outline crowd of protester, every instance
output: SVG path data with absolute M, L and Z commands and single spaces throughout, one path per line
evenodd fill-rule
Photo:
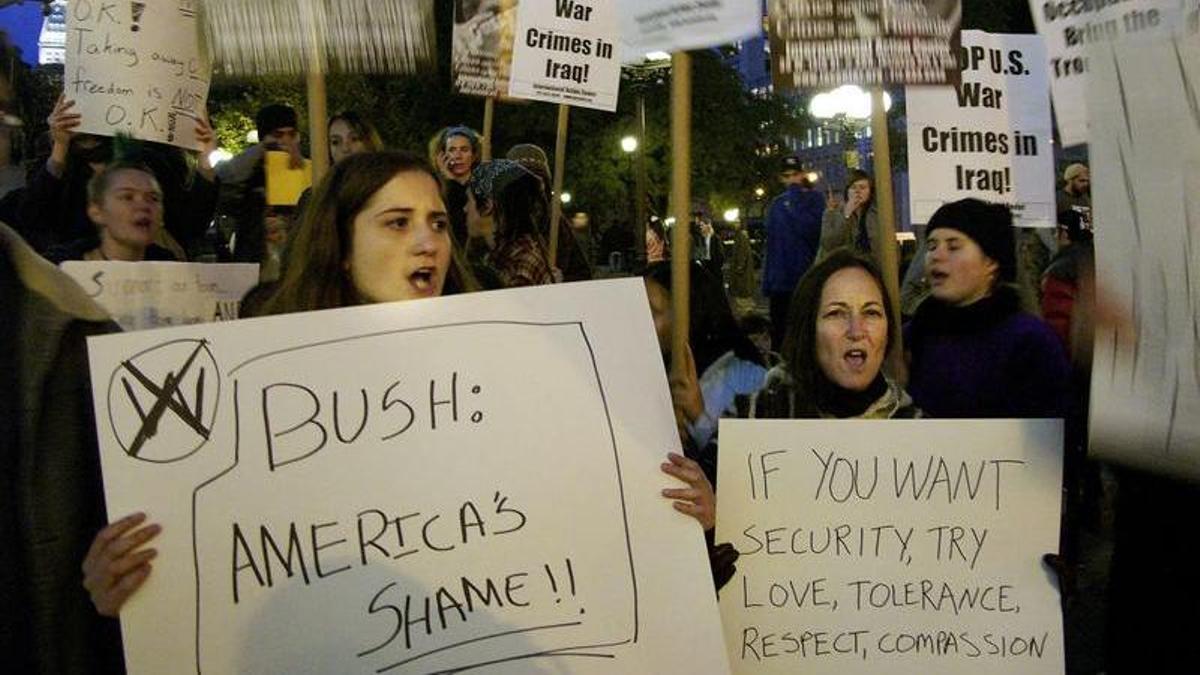
M 264 178 L 266 153 L 283 152 L 294 169 L 304 163 L 297 113 L 287 105 L 267 105 L 255 118 L 259 142 L 215 169 L 207 163 L 214 135 L 204 119 L 196 123 L 200 153 L 79 134 L 71 101 L 60 99 L 50 116 L 50 152 L 28 183 L 0 203 L 9 226 L 0 228 L 0 296 L 9 324 L 0 353 L 22 386 L 5 391 L 0 406 L 0 437 L 4 443 L 4 548 L 1 587 L 19 590 L 10 605 L 31 608 L 29 621 L 13 616 L 6 603 L 3 635 L 24 636 L 22 672 L 103 672 L 120 670 L 119 631 L 111 619 L 151 575 L 157 526 L 147 514 L 104 514 L 83 337 L 117 328 L 50 264 L 70 260 L 184 260 L 223 212 L 236 223 L 231 238 L 221 237 L 219 259 L 263 263 L 263 281 L 242 315 L 279 314 L 590 279 L 595 271 L 589 244 L 567 218 L 551 223 L 552 186 L 544 150 L 525 144 L 513 148 L 505 159 L 483 160 L 481 135 L 466 126 L 446 127 L 431 139 L 426 157 L 387 150 L 372 124 L 350 110 L 329 121 L 328 174 L 291 208 L 266 204 Z M 874 188 L 870 175 L 852 171 L 840 202 L 828 206 L 794 156 L 780 167 L 784 191 L 769 205 L 760 291 L 748 234 L 736 225 L 726 239 L 701 212 L 696 214 L 693 251 L 673 252 L 661 220 L 647 223 L 643 280 L 666 371 L 671 361 L 672 255 L 690 254 L 690 319 L 685 372 L 667 372 L 683 454 L 670 453 L 661 470 L 683 482 L 662 491 L 678 510 L 697 518 L 706 533 L 716 589 L 732 577 L 737 552 L 712 540 L 716 513 L 717 422 L 721 418 L 1066 418 L 1068 512 L 1078 506 L 1085 461 L 1086 380 L 1072 371 L 1067 355 L 1088 337 L 1080 330 L 1081 284 L 1092 266 L 1087 168 L 1075 164 L 1065 171 L 1057 246 L 1037 287 L 1042 317 L 1026 311 L 1019 288 L 1019 246 L 1009 208 L 972 199 L 945 204 L 931 217 L 905 279 L 899 314 L 891 300 L 880 267 Z M 557 227 L 557 253 L 552 260 L 548 241 Z M 1073 563 L 1065 545 L 1058 572 Z M 28 468 L 33 455 L 45 455 L 36 471 Z

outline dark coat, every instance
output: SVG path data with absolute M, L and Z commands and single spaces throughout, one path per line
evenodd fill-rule
M 916 404 L 932 418 L 1054 418 L 1067 416 L 1070 402 L 1070 367 L 1062 344 L 1050 328 L 1038 318 L 1020 310 L 1020 299 L 1011 287 L 1003 286 L 992 295 L 966 307 L 951 307 L 931 296 L 920 305 L 912 321 L 906 326 L 904 345 L 911 354 L 909 390 Z
M 0 224 L 0 292 L 5 317 L 2 342 L 6 345 L 2 387 L 5 407 L 13 411 L 0 441 L 2 474 L 0 536 L 0 652 L 10 673 L 123 673 L 118 622 L 98 616 L 81 582 L 81 564 L 95 533 L 106 523 L 85 339 L 91 335 L 119 330 L 71 279 L 40 258 L 8 227 Z
M 819 248 L 822 218 L 825 208 L 825 197 L 819 192 L 791 184 L 786 191 L 771 202 L 766 221 L 766 260 L 764 264 L 762 284 L 763 292 L 767 295 L 791 293 L 799 280 L 813 263 Z

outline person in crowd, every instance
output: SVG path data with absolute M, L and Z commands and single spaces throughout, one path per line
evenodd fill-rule
M 482 161 L 482 140 L 479 133 L 466 126 L 452 126 L 442 130 L 437 136 L 435 164 L 442 178 L 444 199 L 451 219 L 453 236 L 460 247 L 465 247 L 469 237 L 466 214 L 467 194 L 467 186 L 474 170 Z
M 845 247 L 869 256 L 876 252 L 875 240 L 878 215 L 875 206 L 873 181 L 869 174 L 858 169 L 851 169 L 846 187 L 843 194 L 844 202 L 840 205 L 826 210 L 822 223 L 818 259 L 825 257 L 837 249 Z
M 725 258 L 722 238 L 716 233 L 711 219 L 702 212 L 698 211 L 692 214 L 696 225 L 693 242 L 693 259 L 703 264 L 712 275 L 719 279 L 723 279 L 723 270 Z
M 453 253 L 448 216 L 435 175 L 420 159 L 403 153 L 385 152 L 357 154 L 334 167 L 317 189 L 293 242 L 289 262 L 277 288 L 261 309 L 266 315 L 433 297 L 473 289 L 472 278 Z M 98 612 L 115 617 L 129 597 L 146 582 L 157 550 L 144 547 L 162 530 L 159 525 L 148 522 L 146 513 L 136 513 L 111 523 L 96 535 L 83 563 L 84 583 Z M 662 470 L 681 479 L 688 485 L 663 490 L 663 496 L 676 503 L 675 508 L 696 517 L 707 529 L 714 523 L 715 507 L 711 489 L 696 466 L 678 455 L 669 457 Z
M 87 337 L 120 330 L 73 279 L 40 257 L 15 231 L 0 223 L 0 314 L 5 318 L 0 329 L 0 368 L 5 386 L 0 387 L 0 551 L 0 652 L 5 672 L 74 675 L 115 675 L 124 671 L 118 622 L 98 616 L 79 582 L 80 566 L 93 535 L 104 525 L 104 503 L 86 343 Z
M 373 125 L 355 111 L 344 111 L 330 118 L 328 125 L 328 137 L 331 165 L 335 165 L 350 156 L 364 152 L 377 152 L 383 150 L 384 145 L 379 133 Z
M 798 284 L 789 314 L 790 322 L 783 346 L 782 362 L 770 370 L 765 388 L 753 399 L 751 416 L 758 418 L 853 418 L 880 419 L 920 417 L 920 412 L 902 387 L 884 374 L 881 368 L 900 334 L 899 320 L 894 316 L 882 277 L 873 260 L 846 248 L 838 248 L 812 267 Z
M 773 327 L 773 342 L 776 349 L 780 348 L 788 323 L 787 314 L 792 294 L 798 281 L 812 264 L 817 254 L 820 240 L 822 215 L 825 209 L 825 200 L 821 193 L 814 189 L 797 156 L 788 156 L 783 159 L 780 178 L 786 187 L 785 191 L 773 199 L 768 208 L 766 222 L 766 258 L 763 271 L 762 289 L 770 304 L 770 311 Z
M 738 396 L 747 396 L 761 388 L 767 371 L 764 354 L 742 332 L 733 316 L 720 281 L 714 277 L 699 263 L 693 261 L 690 267 L 688 366 L 685 373 L 673 375 L 671 381 L 672 398 L 675 405 L 676 420 L 689 455 L 698 461 L 710 480 L 715 484 L 717 452 L 715 440 L 719 419 L 724 416 L 736 416 Z M 664 364 L 671 364 L 672 304 L 672 275 L 670 262 L 660 262 L 648 266 L 643 278 Z
M 1091 274 L 1094 268 L 1094 252 L 1092 232 L 1081 213 L 1074 210 L 1064 210 L 1058 214 L 1057 240 L 1059 249 L 1042 277 L 1042 316 L 1062 341 L 1069 354 L 1074 351 L 1072 342 L 1074 309 L 1080 294 L 1080 275 Z
M 0 202 L 10 192 L 24 187 L 26 182 L 26 173 L 20 160 L 19 143 L 19 129 L 20 119 L 10 114 L 6 114 L 0 108 Z
M 542 234 L 549 216 L 549 204 L 541 183 L 535 174 L 518 162 L 510 160 L 494 160 L 479 165 L 472 173 L 467 192 L 466 211 L 471 242 L 468 249 L 468 258 L 477 266 L 491 271 L 504 288 L 554 283 L 555 277 Z
M 89 180 L 87 213 L 95 228 L 92 235 L 48 250 L 44 257 L 56 264 L 69 260 L 138 262 L 144 260 L 177 260 L 172 252 L 155 244 L 159 230 L 163 227 L 164 204 L 162 191 L 153 172 L 144 165 L 127 162 L 114 162 L 102 169 Z
M 82 117 L 74 109 L 74 102 L 61 95 L 47 119 L 52 149 L 46 161 L 33 175 L 20 197 L 16 227 L 23 237 L 40 252 L 94 235 L 94 227 L 88 213 L 87 185 L 91 178 L 113 160 L 138 162 L 149 166 L 157 177 L 165 198 L 164 227 L 159 230 L 157 244 L 172 251 L 178 260 L 184 257 L 183 245 L 191 243 L 201 236 L 210 223 L 216 204 L 218 190 L 208 156 L 216 147 L 215 137 L 206 119 L 199 117 L 195 124 L 195 135 L 201 146 L 192 171 L 182 150 L 165 145 L 75 133 Z
M 1056 195 L 1056 211 L 1060 213 L 1069 210 L 1078 211 L 1089 224 L 1091 219 L 1090 171 L 1086 165 L 1081 163 L 1074 163 L 1065 168 L 1062 179 L 1063 185 Z
M 753 312 L 756 304 L 757 281 L 755 271 L 755 254 L 745 225 L 740 219 L 731 223 L 733 235 L 733 246 L 729 264 L 729 291 L 735 312 L 739 316 L 744 317 Z M 768 343 L 767 350 L 771 351 Z
M 645 232 L 645 242 L 646 256 L 648 265 L 665 261 L 670 259 L 670 243 L 668 235 L 660 219 L 653 219 L 647 225 Z
M 255 125 L 259 141 L 238 155 L 216 166 L 216 174 L 220 180 L 222 190 L 227 193 L 223 200 L 233 204 L 231 215 L 236 223 L 232 260 L 242 262 L 269 263 L 269 238 L 276 251 L 282 250 L 287 230 L 280 224 L 287 220 L 266 204 L 266 177 L 265 160 L 267 151 L 287 152 L 289 168 L 301 169 L 305 161 L 301 148 L 302 137 L 296 112 L 291 106 L 275 103 L 264 106 L 255 114 Z
M 593 272 L 585 249 L 568 220 L 560 214 L 558 225 L 558 247 L 556 252 L 555 269 L 561 276 L 561 280 L 569 282 L 589 280 L 593 278 Z M 506 155 L 507 159 L 517 161 L 536 175 L 541 183 L 548 203 L 554 198 L 552 191 L 553 182 L 546 153 L 539 146 L 532 144 L 518 144 L 509 149 Z M 545 241 L 549 242 L 550 231 L 548 226 L 542 234 Z
M 577 243 L 584 256 L 589 269 L 594 271 L 592 267 L 595 258 L 594 239 L 592 235 L 591 218 L 587 212 L 580 211 L 574 213 L 570 219 L 570 226 Z
M 1011 212 L 1004 206 L 967 198 L 941 206 L 930 218 L 926 236 L 925 270 L 932 291 L 906 328 L 905 345 L 909 353 L 909 390 L 916 404 L 930 416 L 954 418 L 989 417 L 1012 418 L 1064 417 L 1067 411 L 1070 373 L 1063 346 L 1050 328 L 1038 318 L 1022 311 L 1015 287 L 1015 245 Z

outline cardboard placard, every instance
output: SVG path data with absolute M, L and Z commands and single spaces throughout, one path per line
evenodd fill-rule
M 522 0 L 517 8 L 516 35 L 513 44 L 511 77 L 508 92 L 511 97 L 530 99 L 610 111 L 615 111 L 620 81 L 620 65 L 618 49 L 618 22 L 615 4 L 605 0 Z

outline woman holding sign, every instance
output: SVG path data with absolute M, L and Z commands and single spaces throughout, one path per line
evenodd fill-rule
M 789 314 L 791 321 L 782 349 L 784 362 L 770 371 L 765 389 L 753 400 L 751 416 L 757 418 L 914 418 L 922 415 L 903 388 L 882 374 L 882 366 L 900 328 L 893 314 L 881 274 L 872 261 L 847 249 L 836 250 L 808 271 L 797 286 Z
M 276 314 L 425 298 L 475 289 L 475 282 L 453 253 L 448 215 L 434 173 L 419 159 L 402 153 L 387 152 L 357 154 L 336 165 L 316 189 L 313 200 L 296 233 L 281 280 L 260 313 Z M 147 580 L 157 550 L 144 547 L 162 530 L 158 524 L 148 524 L 145 513 L 137 513 L 113 522 L 96 535 L 83 563 L 84 585 L 99 613 L 115 617 L 125 602 Z M 707 483 L 664 491 L 664 496 L 677 501 L 677 509 L 697 518 L 707 527 L 712 527 L 714 512 L 711 490 L 701 490 Z M 705 481 L 699 469 L 673 457 L 663 470 L 689 483 Z
M 954 418 L 1041 418 L 1064 417 L 1068 409 L 1070 370 L 1063 346 L 1050 328 L 1038 318 L 1022 311 L 1014 282 L 1016 271 L 1015 240 L 1009 208 L 969 198 L 941 206 L 931 217 L 927 227 L 925 268 L 932 296 L 920 305 L 906 330 L 905 343 L 910 351 L 910 389 L 917 404 L 931 416 Z

